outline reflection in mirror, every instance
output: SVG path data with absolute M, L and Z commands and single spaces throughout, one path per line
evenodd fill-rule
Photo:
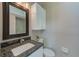
M 10 23 L 9 28 L 9 34 L 17 34 L 26 33 L 26 12 L 22 10 L 11 5 L 9 5 L 9 14 L 10 12 L 9 17 L 10 15 L 9 21 L 9 25 Z

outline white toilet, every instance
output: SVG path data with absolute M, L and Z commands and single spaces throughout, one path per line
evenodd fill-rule
M 55 53 L 52 49 L 48 48 L 44 48 L 43 55 L 44 53 L 44 57 L 55 57 Z M 43 39 L 39 39 L 39 43 L 40 42 L 45 44 Z

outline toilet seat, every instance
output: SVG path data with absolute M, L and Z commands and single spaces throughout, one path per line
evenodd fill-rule
M 55 55 L 54 51 L 50 49 L 46 48 L 44 48 L 44 56 L 47 57 L 54 57 Z

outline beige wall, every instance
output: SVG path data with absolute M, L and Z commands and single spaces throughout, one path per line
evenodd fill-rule
M 54 49 L 56 53 L 56 56 L 61 56 L 59 57 L 66 56 L 79 56 L 79 45 L 78 47 L 79 43 L 79 3 L 57 3 L 53 2 L 49 3 L 40 3 L 42 2 L 38 3 L 43 6 L 42 7 L 46 9 L 46 15 L 47 13 L 46 20 L 46 28 L 48 28 L 44 31 L 39 33 L 36 31 L 33 31 L 33 35 L 37 33 L 39 34 L 36 35 L 41 35 L 46 38 L 46 40 L 48 44 L 47 46 Z M 64 54 L 61 50 L 61 47 L 65 47 L 69 49 L 69 53 L 68 54 Z

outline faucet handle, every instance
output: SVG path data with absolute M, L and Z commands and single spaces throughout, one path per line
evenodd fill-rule
M 20 40 L 21 45 L 24 41 L 24 39 L 20 39 Z

